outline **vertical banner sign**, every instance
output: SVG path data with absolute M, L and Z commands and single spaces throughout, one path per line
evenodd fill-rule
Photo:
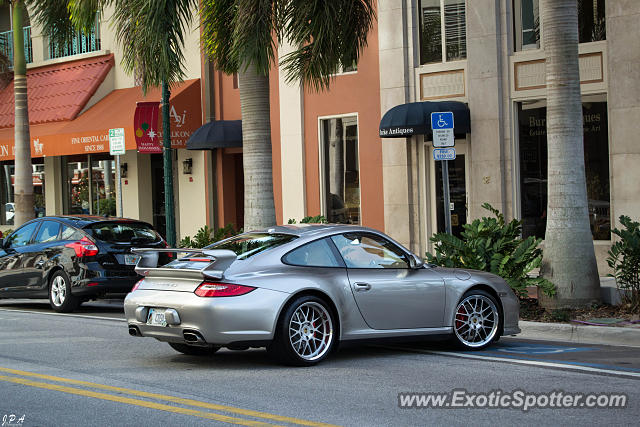
M 162 153 L 162 140 L 159 135 L 158 130 L 158 118 L 160 102 L 137 102 L 134 118 L 134 129 L 137 151 L 141 153 Z

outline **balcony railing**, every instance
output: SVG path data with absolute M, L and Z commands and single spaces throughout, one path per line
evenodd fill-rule
M 95 23 L 88 35 L 80 30 L 75 34 L 71 41 L 66 44 L 49 43 L 49 59 L 57 58 L 87 53 L 101 50 L 99 15 L 97 15 Z
M 5 32 L 0 32 L 0 52 L 8 58 L 13 67 L 13 31 L 7 31 Z M 31 36 L 31 26 L 23 27 L 24 45 L 26 62 L 30 64 L 33 60 L 33 50 Z

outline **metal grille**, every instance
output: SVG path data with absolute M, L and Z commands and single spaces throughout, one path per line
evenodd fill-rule
M 0 32 L 0 52 L 9 59 L 12 67 L 13 65 L 13 31 L 7 31 L 5 32 Z M 27 63 L 31 63 L 33 60 L 33 52 L 31 36 L 31 28 L 32 27 L 28 26 L 23 28 L 25 58 Z

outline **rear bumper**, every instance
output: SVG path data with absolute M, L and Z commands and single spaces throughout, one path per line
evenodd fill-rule
M 138 279 L 136 278 L 111 278 L 96 277 L 79 280 L 76 280 L 72 287 L 72 294 L 78 296 L 87 296 L 100 295 L 108 293 L 116 293 L 125 294 L 131 291 Z
M 195 331 L 200 333 L 207 344 L 222 345 L 245 342 L 264 342 L 272 340 L 277 319 L 281 309 L 290 294 L 282 292 L 258 288 L 251 293 L 235 297 L 217 298 L 207 298 L 199 297 L 191 292 L 162 291 L 154 290 L 137 290 L 126 297 L 124 307 L 128 325 L 137 327 L 141 335 L 168 342 L 185 343 L 184 332 Z M 164 327 L 148 325 L 145 319 L 136 319 L 136 311 L 139 307 L 146 308 L 170 308 L 176 311 L 179 317 L 179 324 Z

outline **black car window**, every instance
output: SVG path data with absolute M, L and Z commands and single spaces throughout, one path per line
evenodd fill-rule
M 321 267 L 342 267 L 341 263 L 337 260 L 327 239 L 322 239 L 301 246 L 286 254 L 283 258 L 284 263 L 298 266 Z
M 286 234 L 254 233 L 245 233 L 206 247 L 206 249 L 227 249 L 232 251 L 236 254 L 238 259 L 246 259 L 263 251 L 288 243 L 297 237 L 292 235 Z
M 58 235 L 60 230 L 60 223 L 56 221 L 43 221 L 42 224 L 37 233 L 34 243 L 45 243 L 55 241 L 58 239 Z
M 111 243 L 131 243 L 135 244 L 152 243 L 160 242 L 162 238 L 151 226 L 145 223 L 125 222 L 101 222 L 94 223 L 84 227 L 92 236 L 104 242 Z
M 348 268 L 363 268 L 376 269 L 385 268 L 408 269 L 407 255 L 396 245 L 380 236 L 366 233 L 345 233 L 347 234 L 332 236 L 331 238 L 336 245 Z
M 26 246 L 30 241 L 32 236 L 38 225 L 38 222 L 32 222 L 25 225 L 17 230 L 8 237 L 8 241 L 7 246 L 12 247 L 17 247 Z
M 80 240 L 83 236 L 83 234 L 78 230 L 73 227 L 64 225 L 63 224 L 61 236 L 61 240 Z

